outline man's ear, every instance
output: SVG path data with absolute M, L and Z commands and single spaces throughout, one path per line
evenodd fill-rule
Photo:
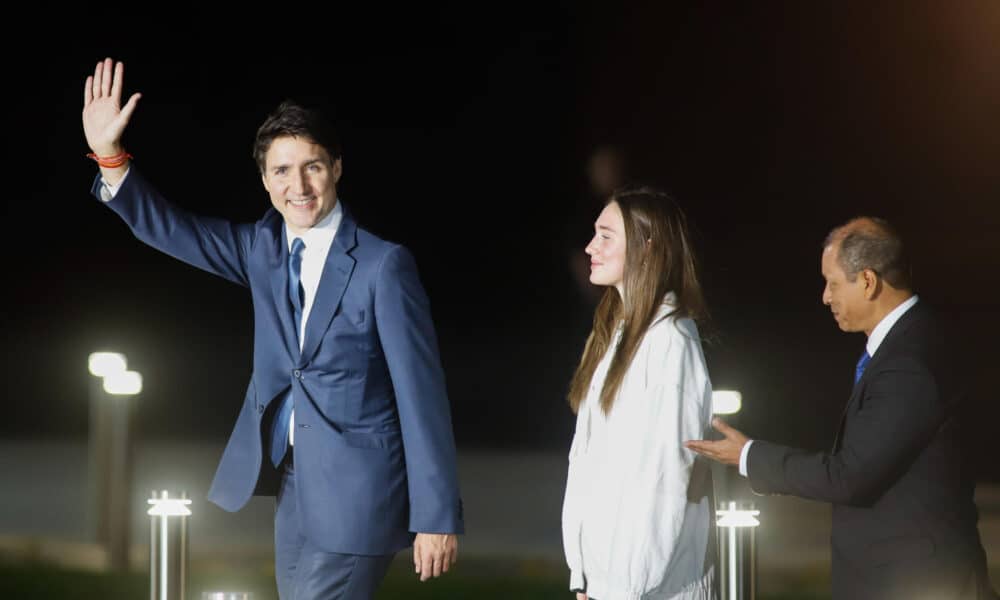
M 333 161 L 332 168 L 333 183 L 335 184 L 338 183 L 342 175 L 342 158 L 338 158 Z
M 873 299 L 881 290 L 882 283 L 881 278 L 873 269 L 864 269 L 858 276 L 862 278 L 862 282 L 864 286 L 864 294 L 866 299 Z

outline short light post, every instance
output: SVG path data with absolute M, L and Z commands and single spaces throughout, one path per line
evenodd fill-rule
M 756 519 L 760 512 L 751 504 L 743 505 L 729 499 L 732 495 L 729 487 L 731 472 L 725 467 L 718 478 L 720 496 L 727 499 L 720 503 L 716 513 L 721 567 L 721 600 L 753 600 L 756 595 L 756 546 L 755 531 L 760 522 Z M 734 390 L 714 390 L 713 395 L 713 414 L 718 415 L 735 415 L 742 409 L 742 393 Z
M 192 514 L 189 506 L 191 502 L 183 492 L 180 498 L 171 498 L 165 489 L 159 493 L 153 492 L 147 504 L 152 505 L 147 512 L 151 519 L 150 532 L 150 600 L 185 600 L 188 566 L 188 546 L 187 517 Z
M 755 510 L 752 503 L 738 507 L 736 502 L 723 503 L 717 511 L 721 561 L 721 600 L 754 600 L 756 596 L 757 581 L 756 564 L 756 542 L 755 535 L 756 527 L 760 524 L 758 520 L 759 510 Z
M 713 415 L 717 416 L 736 415 L 742 408 L 742 394 L 737 390 L 713 390 L 712 397 L 712 407 Z M 713 462 L 711 466 L 715 487 L 716 497 L 728 500 L 732 499 L 730 478 L 736 476 L 726 467 Z M 710 435 L 716 435 L 713 429 Z

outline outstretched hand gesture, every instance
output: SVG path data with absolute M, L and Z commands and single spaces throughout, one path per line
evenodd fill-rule
M 93 152 L 100 157 L 117 155 L 122 152 L 121 138 L 125 129 L 141 95 L 137 92 L 131 96 L 125 106 L 121 106 L 124 66 L 120 61 L 115 65 L 110 57 L 97 64 L 93 75 L 87 78 L 84 89 L 83 125 L 87 143 Z

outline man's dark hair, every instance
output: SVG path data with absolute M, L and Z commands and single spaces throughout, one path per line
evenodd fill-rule
M 824 242 L 824 247 L 836 245 L 838 262 L 849 280 L 854 281 L 858 274 L 865 269 L 871 269 L 895 289 L 912 289 L 912 275 L 910 263 L 901 237 L 896 229 L 883 219 L 871 217 L 858 217 L 831 231 Z
M 261 172 L 265 171 L 265 156 L 274 139 L 281 137 L 298 137 L 308 139 L 324 148 L 332 161 L 341 158 L 341 146 L 336 132 L 331 124 L 318 111 L 306 108 L 289 99 L 280 104 L 276 110 L 268 116 L 257 132 L 253 150 L 254 158 Z

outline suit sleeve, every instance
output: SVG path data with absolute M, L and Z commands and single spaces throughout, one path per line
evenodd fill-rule
M 244 286 L 248 285 L 247 261 L 255 230 L 252 224 L 234 224 L 225 220 L 198 216 L 178 208 L 161 196 L 133 165 L 117 193 L 106 205 L 121 217 L 139 240 L 156 249 L 191 265 Z M 100 199 L 101 180 L 98 174 L 91 192 Z
M 420 282 L 415 262 L 411 254 L 402 246 L 394 246 L 383 259 L 376 281 L 375 300 L 376 324 L 394 389 L 402 434 L 406 463 L 410 502 L 410 531 L 420 533 L 464 533 L 464 526 L 457 479 L 456 454 L 449 405 L 428 298 Z
M 835 453 L 814 453 L 757 440 L 750 449 L 748 459 L 748 476 L 754 492 L 787 494 L 839 504 L 865 506 L 871 504 L 900 477 L 930 441 L 947 416 L 944 404 L 940 401 L 937 382 L 925 365 L 911 356 L 886 361 L 870 378 L 856 406 L 851 407 L 842 444 Z

